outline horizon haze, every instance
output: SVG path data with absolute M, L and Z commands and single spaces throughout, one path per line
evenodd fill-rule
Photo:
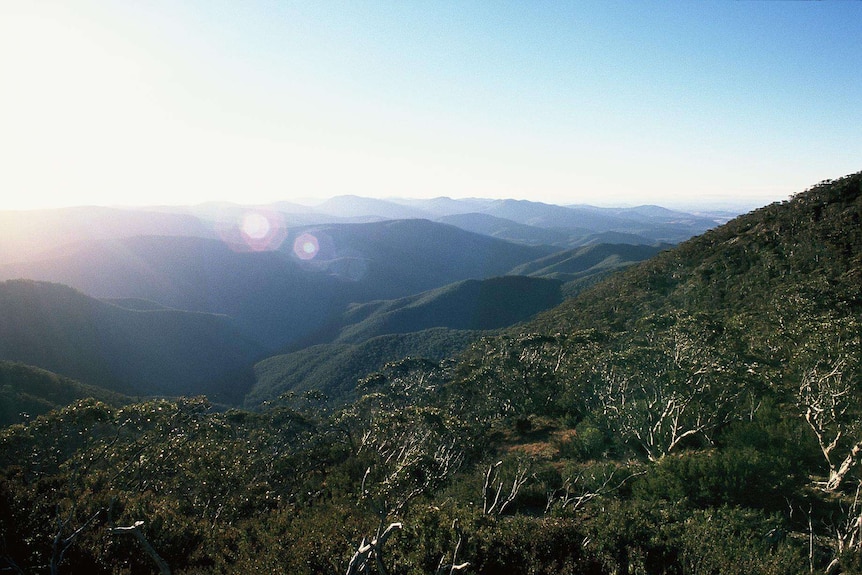
M 0 210 L 89 205 L 194 205 L 209 201 L 257 204 L 353 194 L 376 198 L 515 198 L 565 205 L 698 207 L 750 209 L 778 201 L 821 181 L 859 171 L 862 77 L 862 2 L 697 3 L 586 3 L 475 5 L 443 1 L 428 4 L 252 1 L 239 4 L 223 1 L 121 3 L 87 0 L 75 2 L 10 0 L 0 5 L 0 122 Z

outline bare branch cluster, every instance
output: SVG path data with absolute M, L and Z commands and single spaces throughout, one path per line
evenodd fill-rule
M 398 522 L 391 523 L 384 529 L 384 522 L 382 517 L 376 534 L 369 542 L 364 537 L 356 551 L 349 562 L 346 575 L 357 575 L 371 573 L 370 568 L 372 561 L 380 575 L 387 575 L 388 572 L 383 561 L 383 548 L 387 541 L 394 531 L 402 528 L 402 523 Z
M 552 509 L 578 511 L 591 501 L 609 495 L 618 490 L 630 480 L 637 476 L 644 475 L 646 471 L 631 473 L 620 480 L 616 469 L 603 468 L 600 477 L 592 476 L 588 477 L 587 471 L 582 470 L 573 476 L 567 476 L 563 481 L 562 487 L 549 491 L 545 513 L 549 513 Z
M 822 454 L 829 468 L 829 477 L 822 487 L 826 492 L 833 492 L 837 490 L 862 453 L 862 440 L 853 442 L 839 463 L 835 458 L 836 451 L 847 434 L 854 430 L 855 418 L 847 418 L 848 411 L 857 400 L 852 394 L 853 389 L 850 383 L 843 375 L 848 362 L 842 357 L 826 368 L 816 366 L 808 370 L 802 377 L 797 393 L 797 407 L 817 439 Z
M 649 362 L 633 369 L 622 361 L 607 364 L 600 372 L 600 383 L 594 393 L 601 413 L 614 431 L 634 442 L 644 451 L 650 461 L 655 461 L 673 451 L 686 439 L 693 436 L 701 436 L 711 443 L 711 431 L 739 416 L 736 409 L 742 394 L 741 388 L 720 378 L 720 366 L 710 363 L 694 366 L 683 366 L 678 364 L 679 355 L 675 355 L 669 364 L 663 357 L 649 358 Z
M 506 509 L 516 498 L 521 489 L 529 479 L 529 465 L 522 460 L 518 462 L 518 467 L 513 476 L 510 490 L 503 498 L 503 490 L 505 482 L 500 476 L 499 469 L 503 462 L 499 461 L 489 466 L 485 476 L 483 488 L 483 514 L 488 515 L 502 515 Z

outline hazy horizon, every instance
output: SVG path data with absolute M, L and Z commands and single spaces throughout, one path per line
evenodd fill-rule
M 647 197 L 641 203 L 627 202 L 577 202 L 565 203 L 526 198 L 488 197 L 467 197 L 453 198 L 449 196 L 421 197 L 375 197 L 346 193 L 333 196 L 318 198 L 303 197 L 299 198 L 274 199 L 270 201 L 256 202 L 244 202 L 230 199 L 220 200 L 216 199 L 190 203 L 148 203 L 83 203 L 79 204 L 58 202 L 57 205 L 49 205 L 30 207 L 4 207 L 0 204 L 0 212 L 29 212 L 99 208 L 139 211 L 155 210 L 160 211 L 183 211 L 222 205 L 251 210 L 277 207 L 281 204 L 293 205 L 326 215 L 326 211 L 320 208 L 326 203 L 336 199 L 353 197 L 410 206 L 417 202 L 436 200 L 468 201 L 526 201 L 566 207 L 590 207 L 606 209 L 626 209 L 650 206 L 655 206 L 676 211 L 692 213 L 727 213 L 742 214 L 759 208 L 774 202 L 787 200 L 789 197 L 775 199 L 763 204 L 731 198 L 710 202 L 689 201 L 684 199 L 678 202 L 670 201 L 662 203 L 650 201 Z M 290 209 L 283 209 L 284 213 L 289 213 Z
M 625 2 L 533 4 L 283 2 L 260 0 L 239 4 L 223 1 L 117 3 L 102 1 L 13 0 L 0 4 L 0 79 L 7 88 L 0 92 L 0 209 L 96 205 L 186 205 L 226 201 L 247 205 L 351 194 L 377 198 L 512 198 L 564 205 L 628 206 L 650 203 L 672 208 L 749 209 L 782 200 L 813 185 L 861 170 L 862 80 L 862 2 L 629 3 Z

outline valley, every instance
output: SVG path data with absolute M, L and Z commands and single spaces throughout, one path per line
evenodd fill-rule
M 139 396 L 206 395 L 219 404 L 243 405 L 250 390 L 270 387 L 253 382 L 253 364 L 268 357 L 299 352 L 311 346 L 338 344 L 360 345 L 379 336 L 395 338 L 436 328 L 452 329 L 452 343 L 439 335 L 408 347 L 415 353 L 440 359 L 459 350 L 482 331 L 508 327 L 554 306 L 605 275 L 644 260 L 671 246 L 645 236 L 662 236 L 669 225 L 685 238 L 716 222 L 693 215 L 645 208 L 616 212 L 584 207 L 574 209 L 533 202 L 439 199 L 401 203 L 343 195 L 313 209 L 289 204 L 266 206 L 205 205 L 189 207 L 131 210 L 83 208 L 0 214 L 8 223 L 0 247 L 7 256 L 0 268 L 6 311 L 17 316 L 4 323 L 5 337 L 0 359 L 27 363 L 85 383 Z M 476 232 L 443 222 L 459 214 L 468 219 L 481 212 L 520 231 L 502 239 L 495 229 Z M 599 234 L 622 234 L 621 243 L 592 243 Z M 368 373 L 399 356 L 386 354 L 367 364 Z M 535 233 L 559 234 L 559 243 L 535 243 Z M 63 333 L 37 354 L 35 340 L 49 341 L 57 333 Z M 298 246 L 313 239 L 314 253 L 306 253 Z M 193 335 L 206 322 L 208 336 Z M 584 244 L 574 248 L 576 230 Z M 312 384 L 296 382 L 297 390 Z

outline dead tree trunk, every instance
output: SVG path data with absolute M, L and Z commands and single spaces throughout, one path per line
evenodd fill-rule
M 452 528 L 457 533 L 458 537 L 452 557 L 452 563 L 445 563 L 446 556 L 441 557 L 435 575 L 454 575 L 455 571 L 460 571 L 467 568 L 471 563 L 467 562 L 457 563 L 457 558 L 463 539 L 463 532 L 460 527 L 457 517 L 453 522 Z
M 66 553 L 74 541 L 89 525 L 95 521 L 102 511 L 101 509 L 93 515 L 82 525 L 68 536 L 64 537 L 63 535 L 67 525 L 71 522 L 75 509 L 73 507 L 69 514 L 69 517 L 65 520 L 59 517 L 59 508 L 58 511 L 58 529 L 53 540 L 52 547 L 52 554 L 49 568 L 51 575 L 57 575 L 60 565 L 64 559 Z
M 112 534 L 130 534 L 135 536 L 145 551 L 156 564 L 161 575 L 171 575 L 171 571 L 168 565 L 163 558 L 159 555 L 146 538 L 141 529 L 144 524 L 144 521 L 137 521 L 132 526 L 124 527 L 116 527 L 110 530 Z
M 846 361 L 842 358 L 827 370 L 813 368 L 802 377 L 797 395 L 797 404 L 805 420 L 815 435 L 829 470 L 827 482 L 817 485 L 827 493 L 836 493 L 852 468 L 856 465 L 862 452 L 862 440 L 853 444 L 840 464 L 836 464 L 835 459 L 836 451 L 843 449 L 843 439 L 857 431 L 853 423 L 854 418 L 851 409 L 858 400 L 853 394 L 853 387 L 844 376 Z
M 364 537 L 350 561 L 345 575 L 357 575 L 369 573 L 369 568 L 371 560 L 373 559 L 378 571 L 379 575 L 387 575 L 387 571 L 383 562 L 382 555 L 383 547 L 394 530 L 402 528 L 402 522 L 391 523 L 381 534 L 382 524 L 378 529 L 378 535 L 368 543 Z
M 862 451 L 862 441 L 852 446 L 848 454 L 838 467 L 830 469 L 830 475 L 825 487 L 826 492 L 833 492 L 837 490 L 849 472 L 857 462 Z
M 529 466 L 520 462 L 512 482 L 511 490 L 505 498 L 501 499 L 504 482 L 502 478 L 498 478 L 498 470 L 503 461 L 499 461 L 495 464 L 490 464 L 486 474 L 485 481 L 483 487 L 483 513 L 486 515 L 501 515 L 505 510 L 516 498 L 521 489 L 528 480 L 528 476 Z M 496 488 L 493 486 L 496 482 Z

